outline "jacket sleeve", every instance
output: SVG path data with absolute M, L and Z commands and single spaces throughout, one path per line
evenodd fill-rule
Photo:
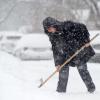
M 53 56 L 55 65 L 56 66 L 63 64 L 64 60 L 63 62 L 64 58 L 64 53 L 62 52 L 60 52 L 59 47 L 58 49 L 56 42 L 57 44 L 56 37 L 52 36 L 49 35 L 49 39 L 52 45 Z
M 55 46 L 56 45 L 52 45 L 53 54 L 55 65 L 55 66 L 62 65 L 64 62 L 64 54 L 60 53 Z

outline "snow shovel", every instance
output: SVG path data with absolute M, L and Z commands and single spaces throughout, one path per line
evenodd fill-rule
M 84 49 L 84 48 L 89 46 L 92 41 L 98 36 L 100 35 L 98 34 L 97 34 L 89 41 L 91 42 L 89 42 L 84 45 L 79 49 L 68 59 L 58 68 L 60 69 L 56 69 L 47 79 L 43 81 L 42 77 L 41 80 L 42 80 L 40 85 L 38 87 L 40 88 L 41 87 L 55 75 L 55 74 L 61 70 L 61 68 L 62 68 L 68 63 L 79 53 L 80 53 L 80 51 Z M 59 71 L 58 71 L 58 70 L 59 70 Z

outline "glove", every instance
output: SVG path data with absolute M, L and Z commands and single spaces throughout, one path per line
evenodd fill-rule
M 60 70 L 60 66 L 61 67 L 59 64 L 57 67 L 56 65 L 57 72 L 61 71 Z

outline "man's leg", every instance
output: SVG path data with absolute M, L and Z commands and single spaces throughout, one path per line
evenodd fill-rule
M 87 64 L 85 64 L 77 67 L 80 75 L 86 86 L 88 90 L 88 92 L 92 93 L 93 92 L 95 91 L 95 86 L 90 75 L 88 70 L 87 69 Z
M 59 75 L 59 79 L 57 88 L 57 92 L 66 92 L 66 87 L 68 82 L 69 72 L 69 66 L 66 65 L 60 70 Z

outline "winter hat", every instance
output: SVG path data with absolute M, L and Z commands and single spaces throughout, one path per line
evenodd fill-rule
M 50 27 L 53 27 L 58 28 L 56 27 L 61 26 L 61 22 L 51 17 L 47 17 L 47 18 L 43 20 L 43 25 L 45 30 L 46 30 Z

